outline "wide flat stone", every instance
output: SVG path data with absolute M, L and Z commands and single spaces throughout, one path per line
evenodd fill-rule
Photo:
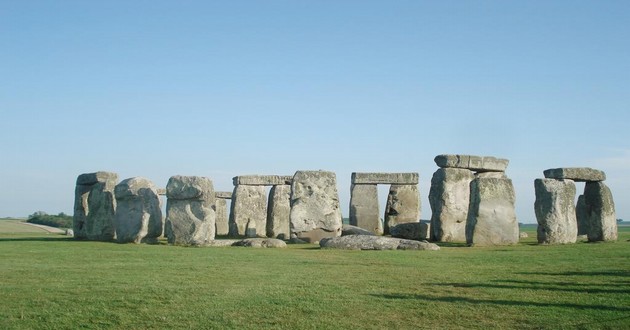
M 294 176 L 265 175 L 244 175 L 242 176 L 237 176 L 233 178 L 233 182 L 234 186 L 241 185 L 261 185 L 265 186 L 276 185 L 290 185 Z
M 515 200 L 515 195 L 513 185 L 511 179 L 487 178 L 477 178 L 470 183 L 470 202 L 467 221 L 466 222 L 466 239 L 468 244 L 476 246 L 509 245 L 518 243 L 519 239 L 519 230 L 514 206 Z
M 440 168 L 433 174 L 429 196 L 432 211 L 431 222 L 431 238 L 433 241 L 448 242 L 466 242 L 466 234 L 465 230 L 469 207 L 470 189 L 470 184 L 474 177 L 473 172 L 467 169 L 453 168 Z
M 157 189 L 153 183 L 145 178 L 139 177 L 135 177 L 121 181 L 115 188 L 115 196 L 117 204 L 115 215 L 115 220 L 116 240 L 120 243 L 157 243 L 158 237 L 163 234 L 164 221 L 162 216 L 161 205 Z
M 215 198 L 222 199 L 232 199 L 233 192 L 217 191 L 215 193 Z
M 320 247 L 327 248 L 350 250 L 429 250 L 436 251 L 440 249 L 436 244 L 425 241 L 419 241 L 394 238 L 379 236 L 357 235 L 348 235 L 350 236 L 345 236 L 329 238 L 325 238 L 320 241 Z
M 612 194 L 609 188 L 602 182 L 587 182 L 585 186 L 584 195 L 584 200 L 586 208 L 587 223 L 587 236 L 589 242 L 600 241 L 616 241 L 618 238 L 618 229 L 614 202 Z
M 477 172 L 504 172 L 508 166 L 509 160 L 490 156 L 458 155 L 450 155 L 445 154 L 436 156 L 434 160 L 437 165 L 442 168 L 462 168 Z
M 576 209 L 574 203 L 576 191 L 575 181 L 569 180 L 541 179 L 536 179 L 534 184 L 536 197 L 534 206 L 536 218 L 538 223 L 537 234 L 538 243 L 543 244 L 564 244 L 576 242 L 578 230 L 576 216 Z
M 118 175 L 112 172 L 99 171 L 92 173 L 85 173 L 78 176 L 76 182 L 77 185 L 92 185 L 101 182 L 117 181 Z
M 351 187 L 351 193 L 349 219 L 350 225 L 356 226 L 362 228 L 379 235 L 383 234 L 383 224 L 380 216 L 377 185 L 375 184 L 353 184 Z
M 420 213 L 421 209 L 418 185 L 400 185 L 392 184 L 390 188 L 388 195 L 384 217 L 384 231 L 386 234 L 390 233 L 390 228 L 403 223 L 418 222 L 420 221 Z
M 548 169 L 543 172 L 545 178 L 558 179 L 568 179 L 579 182 L 595 182 L 604 181 L 606 177 L 605 173 L 602 171 L 586 167 L 568 167 L 564 168 L 560 168 Z
M 354 184 L 418 184 L 419 180 L 419 174 L 415 172 L 403 173 L 366 173 L 352 172 L 351 183 Z

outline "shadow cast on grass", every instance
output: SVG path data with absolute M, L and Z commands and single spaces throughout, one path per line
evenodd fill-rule
M 440 286 L 462 287 L 479 288 L 513 289 L 535 290 L 550 291 L 570 292 L 596 294 L 630 294 L 630 289 L 611 289 L 599 288 L 599 286 L 611 286 L 620 287 L 624 285 L 594 284 L 570 283 L 565 282 L 561 283 L 548 283 L 524 281 L 516 281 L 506 280 L 496 282 L 523 284 L 525 285 L 505 284 L 468 283 L 435 283 L 429 285 Z
M 630 271 L 626 270 L 611 270 L 607 271 L 603 271 L 585 272 L 580 271 L 558 272 L 553 272 L 549 273 L 543 272 L 522 272 L 516 274 L 527 275 L 538 275 L 561 276 L 603 276 L 626 277 L 630 277 Z
M 0 243 L 5 242 L 83 242 L 70 237 L 66 237 L 63 236 L 59 237 L 12 237 L 0 238 Z
M 514 306 L 523 307 L 523 306 L 542 307 L 555 307 L 588 310 L 597 310 L 621 312 L 630 312 L 630 307 L 624 307 L 600 305 L 584 305 L 569 303 L 555 303 L 533 302 L 506 300 L 477 299 L 457 296 L 437 297 L 427 295 L 411 294 L 369 294 L 372 296 L 385 299 L 408 300 L 420 300 L 428 302 L 464 303 L 478 305 L 484 304 L 487 305 Z

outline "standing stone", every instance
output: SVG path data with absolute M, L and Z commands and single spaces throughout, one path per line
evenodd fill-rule
M 576 216 L 577 222 L 578 236 L 587 235 L 588 231 L 589 231 L 588 226 L 588 216 L 585 199 L 584 195 L 580 195 L 577 200 L 576 209 Z
M 514 188 L 510 179 L 490 178 L 477 178 L 471 182 L 470 202 L 466 228 L 466 239 L 468 244 L 478 246 L 505 245 L 516 244 L 519 240 L 519 230 L 514 207 L 515 199 Z
M 290 239 L 290 226 L 289 222 L 290 214 L 290 203 L 291 185 L 275 185 L 270 190 L 267 212 L 268 212 L 267 216 L 266 233 L 268 237 L 286 240 Z
M 390 233 L 392 228 L 399 224 L 408 223 L 416 223 L 420 221 L 420 199 L 418 187 L 417 185 L 402 185 L 392 184 L 389 191 L 384 218 L 384 230 L 386 234 Z
M 260 185 L 256 186 L 242 185 L 237 185 L 232 196 L 232 204 L 231 206 L 229 235 L 233 237 L 266 237 L 267 200 L 266 190 L 265 186 Z
M 118 178 L 117 173 L 105 172 L 101 171 L 99 172 L 82 174 L 78 176 L 76 183 L 73 222 L 73 230 L 75 239 L 84 239 L 104 241 L 111 241 L 115 235 L 115 227 L 114 223 L 116 204 L 114 196 L 114 191 Z
M 166 212 L 167 212 L 165 229 L 169 244 L 182 245 L 205 245 L 215 237 L 215 195 L 212 181 L 208 178 L 196 176 L 181 176 L 177 175 L 170 178 L 166 186 L 167 204 Z
M 339 200 L 336 182 L 336 176 L 334 172 L 318 171 L 297 171 L 293 178 L 291 193 L 291 208 L 290 217 L 291 239 L 296 238 L 300 240 L 312 243 L 317 242 L 326 237 L 336 237 L 341 235 L 342 227 L 342 215 L 339 206 Z
M 538 223 L 537 235 L 538 243 L 543 244 L 558 244 L 575 243 L 577 239 L 577 228 L 576 211 L 574 203 L 576 191 L 575 181 L 569 180 L 543 179 L 536 179 L 534 184 L 536 197 L 534 206 L 536 218 Z
M 158 237 L 162 235 L 163 225 L 162 213 L 158 191 L 154 184 L 147 179 L 140 177 L 136 177 L 124 180 L 115 186 L 115 193 L 117 204 L 115 216 L 116 238 L 117 242 L 122 243 L 157 243 Z
M 432 211 L 431 222 L 431 240 L 445 242 L 466 242 L 466 222 L 468 214 L 470 194 L 470 184 L 474 177 L 473 172 L 467 169 L 451 168 L 440 168 L 433 174 L 429 196 L 429 199 Z
M 223 198 L 215 198 L 216 212 L 216 222 L 215 220 L 216 235 L 224 236 L 229 234 L 229 213 L 227 207 L 227 200 Z
M 356 226 L 378 235 L 383 235 L 383 225 L 380 216 L 377 185 L 375 184 L 351 184 L 351 193 L 349 217 L 349 221 L 350 225 Z
M 615 208 L 612 194 L 609 188 L 602 182 L 587 182 L 585 185 L 584 196 L 588 221 L 588 229 L 587 236 L 589 242 L 598 241 L 616 241 L 618 237 Z

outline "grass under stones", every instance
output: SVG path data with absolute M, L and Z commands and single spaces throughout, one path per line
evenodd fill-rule
M 286 249 L 216 248 L 186 248 L 163 245 L 141 245 L 75 241 L 59 235 L 30 233 L 0 234 L 0 329 L 63 328 L 122 328 L 127 329 L 172 328 L 304 329 L 365 328 L 435 328 L 610 329 L 630 328 L 630 229 L 621 226 L 619 241 L 614 243 L 581 243 L 559 246 L 539 246 L 535 244 L 535 231 L 530 230 L 530 237 L 515 247 L 469 248 L 455 244 L 444 245 L 441 251 L 356 251 L 322 250 L 310 245 L 293 245 Z

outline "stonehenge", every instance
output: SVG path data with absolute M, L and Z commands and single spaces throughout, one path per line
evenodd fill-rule
M 353 172 L 351 179 L 351 193 L 349 219 L 350 225 L 360 227 L 377 235 L 390 234 L 390 229 L 399 224 L 416 222 L 420 222 L 420 199 L 418 187 L 419 173 L 363 173 Z M 381 221 L 379 208 L 377 184 L 390 184 L 390 188 L 384 216 L 384 222 Z
M 227 200 L 232 200 L 232 192 L 215 192 L 216 217 L 215 222 L 215 232 L 216 236 L 224 236 L 228 235 L 229 231 L 229 212 L 227 206 Z
M 535 180 L 536 201 L 534 206 L 538 225 L 537 236 L 539 244 L 563 244 L 576 242 L 578 235 L 586 235 L 589 242 L 617 240 L 617 226 L 614 202 L 610 190 L 603 181 L 607 178 L 605 173 L 599 170 L 583 167 L 552 168 L 542 172 L 546 178 Z M 574 204 L 576 193 L 575 182 L 585 182 L 584 193 L 578 197 L 577 203 Z
M 192 176 L 183 176 L 177 175 L 170 178 L 166 187 L 166 192 L 167 200 L 165 234 L 170 244 L 180 245 L 203 246 L 215 238 L 215 195 L 212 181 L 206 177 Z
M 76 182 L 74 207 L 73 224 L 73 230 L 75 239 L 83 239 L 103 241 L 110 241 L 114 239 L 115 235 L 115 217 L 116 201 L 114 197 L 114 191 L 118 177 L 116 173 L 100 171 L 99 172 L 82 174 L 78 176 Z
M 514 208 L 515 196 L 512 182 L 505 174 L 509 161 L 505 159 L 487 156 L 461 155 L 437 155 L 434 160 L 439 169 L 433 174 L 429 196 L 432 212 L 430 229 L 432 240 L 444 242 L 465 242 L 469 245 L 481 246 L 494 245 L 508 245 L 518 243 L 519 236 L 518 225 Z
M 135 177 L 124 180 L 115 186 L 116 209 L 115 216 L 116 241 L 120 243 L 157 243 L 158 239 L 162 234 L 163 228 L 163 220 L 160 202 L 157 189 L 154 184 L 145 178 L 139 177 Z

